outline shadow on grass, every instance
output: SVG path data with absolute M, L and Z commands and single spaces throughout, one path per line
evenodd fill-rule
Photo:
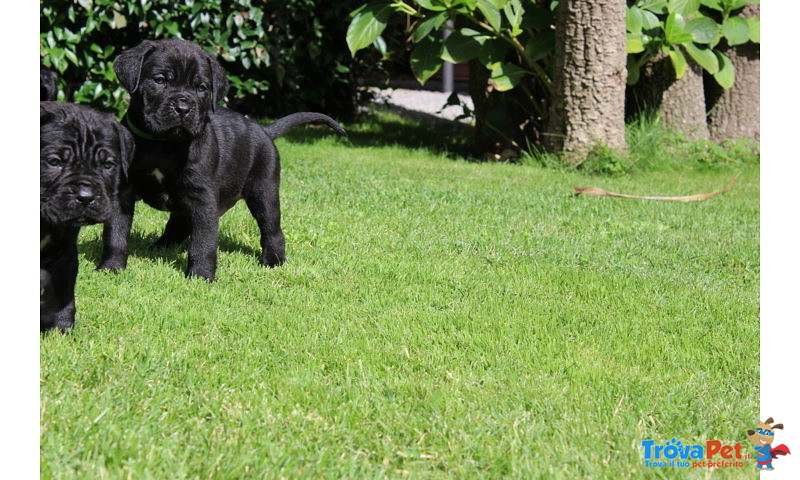
M 357 123 L 345 126 L 348 133 L 347 142 L 356 148 L 390 146 L 396 146 L 413 149 L 422 149 L 453 158 L 471 160 L 476 159 L 473 149 L 474 127 L 458 122 L 442 119 L 433 115 L 404 109 L 397 107 L 379 107 L 369 112 L 365 112 Z M 311 143 L 323 138 L 335 135 L 327 126 L 314 125 L 304 128 L 297 128 L 283 137 L 291 143 Z M 268 119 L 259 123 L 269 124 Z
M 144 235 L 140 232 L 133 231 L 129 238 L 129 255 L 133 257 L 145 258 L 154 261 L 161 261 L 182 272 L 186 271 L 188 265 L 187 256 L 182 254 L 187 248 L 188 240 L 174 246 L 163 248 L 152 246 L 158 238 L 158 234 Z M 257 262 L 260 257 L 260 251 L 252 246 L 243 244 L 237 240 L 233 239 L 221 232 L 219 242 L 219 251 L 230 253 L 239 253 L 253 257 Z M 102 238 L 93 238 L 79 242 L 79 251 L 83 253 L 89 261 L 97 267 L 100 263 L 102 248 Z

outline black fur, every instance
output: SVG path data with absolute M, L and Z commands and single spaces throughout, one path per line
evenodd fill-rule
M 40 306 L 40 329 L 44 330 L 55 327 L 65 330 L 74 324 L 74 287 L 78 268 L 77 239 L 80 226 L 107 221 L 117 209 L 118 187 L 133 156 L 134 143 L 132 135 L 118 124 L 112 115 L 104 114 L 83 106 L 52 102 L 40 102 L 40 272 L 42 292 Z
M 171 212 L 164 232 L 155 246 L 169 246 L 190 238 L 187 274 L 213 281 L 216 273 L 219 217 L 243 197 L 261 229 L 262 265 L 275 266 L 285 262 L 285 240 L 280 224 L 279 185 L 280 172 L 279 155 L 271 139 L 293 126 L 308 121 L 329 121 L 338 131 L 344 132 L 332 119 L 320 114 L 282 119 L 269 127 L 263 127 L 239 114 L 215 104 L 226 95 L 228 84 L 224 71 L 214 57 L 194 43 L 175 39 L 144 42 L 120 55 L 115 62 L 115 70 L 122 84 L 131 94 L 131 103 L 124 120 L 136 136 L 136 155 L 130 171 L 130 183 L 120 194 L 120 209 L 105 227 L 103 257 L 99 268 L 113 270 L 125 268 L 128 254 L 127 241 L 131 226 L 135 199 L 140 198 L 154 208 Z

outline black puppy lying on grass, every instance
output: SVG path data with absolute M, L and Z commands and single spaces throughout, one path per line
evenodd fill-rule
M 285 240 L 280 224 L 279 186 L 280 174 L 279 156 L 272 140 L 296 125 L 309 122 L 323 122 L 344 135 L 344 130 L 331 118 L 321 114 L 304 112 L 287 116 L 264 128 L 240 114 L 216 105 L 226 95 L 228 84 L 224 70 L 213 56 L 192 42 L 171 39 L 145 42 L 120 54 L 114 65 L 119 80 L 131 95 L 131 102 L 123 122 L 136 136 L 136 155 L 130 170 L 129 184 L 120 191 L 120 208 L 106 225 L 103 256 L 99 269 L 119 270 L 126 267 L 128 238 L 131 227 L 135 201 L 138 197 L 154 208 L 171 212 L 164 232 L 155 246 L 175 245 L 190 237 L 187 275 L 201 277 L 213 282 L 216 273 L 219 218 L 243 197 L 260 230 L 262 251 L 261 264 L 272 267 L 285 262 Z
M 78 268 L 77 239 L 80 226 L 107 221 L 116 208 L 118 187 L 132 158 L 134 146 L 133 136 L 116 121 L 112 115 L 101 113 L 84 106 L 53 102 L 40 102 L 40 331 L 56 327 L 63 331 L 74 325 L 75 310 L 74 289 Z

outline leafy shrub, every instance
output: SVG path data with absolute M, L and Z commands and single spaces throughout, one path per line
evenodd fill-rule
M 735 68 L 728 58 L 718 47 L 723 38 L 730 47 L 750 42 L 760 43 L 760 18 L 741 18 L 735 14 L 750 3 L 757 3 L 750 0 L 629 0 L 626 20 L 628 61 L 628 84 L 635 84 L 638 80 L 641 67 L 649 60 L 660 53 L 668 54 L 677 78 L 682 78 L 687 68 L 686 54 L 705 70 L 724 88 L 732 88 L 735 78 Z
M 379 46 L 384 43 L 380 36 L 393 14 L 407 15 L 411 20 L 408 24 L 410 39 L 415 45 L 411 55 L 411 69 L 422 85 L 438 71 L 444 61 L 459 63 L 477 59 L 491 72 L 491 80 L 498 91 L 510 90 L 517 85 L 526 73 L 534 74 L 548 85 L 550 80 L 538 61 L 546 57 L 553 50 L 553 33 L 549 28 L 552 18 L 551 10 L 541 2 L 523 2 L 519 0 L 429 0 L 399 1 L 379 0 L 364 5 L 355 11 L 347 33 L 348 45 L 353 53 L 370 45 Z M 444 41 L 440 31 L 451 28 L 452 32 Z M 456 24 L 455 28 L 447 25 L 448 19 Z
M 403 20 L 411 45 L 410 68 L 422 85 L 447 61 L 456 63 L 470 61 L 473 69 L 485 69 L 487 88 L 473 96 L 478 136 L 483 129 L 496 139 L 485 143 L 500 147 L 510 144 L 522 149 L 539 146 L 551 99 L 554 40 L 553 24 L 559 1 L 543 0 L 374 0 L 354 10 L 347 34 L 348 45 L 353 53 L 371 46 L 383 51 L 387 42 L 381 36 L 391 21 Z M 760 19 L 743 19 L 736 14 L 752 0 L 627 0 L 628 83 L 633 84 L 638 80 L 640 68 L 657 54 L 668 54 L 678 79 L 687 69 L 687 54 L 712 75 L 723 88 L 731 88 L 735 73 L 731 62 L 718 46 L 723 39 L 730 45 L 759 41 Z M 451 32 L 445 40 L 441 39 L 444 31 Z
M 412 47 L 409 59 L 411 71 L 422 85 L 437 72 L 444 61 L 455 63 L 470 62 L 471 75 L 481 79 L 471 82 L 481 92 L 471 91 L 475 107 L 477 149 L 500 151 L 511 145 L 519 148 L 527 142 L 539 143 L 548 112 L 551 87 L 552 52 L 554 48 L 553 9 L 557 3 L 546 0 L 375 0 L 360 7 L 353 12 L 347 35 L 348 46 L 353 53 L 370 46 L 383 51 L 387 43 L 382 35 L 391 22 L 403 24 Z M 444 40 L 443 32 L 450 32 Z
M 182 2 L 159 0 L 41 0 L 40 48 L 43 64 L 59 72 L 59 99 L 91 104 L 120 113 L 125 109 L 126 96 L 113 71 L 113 60 L 123 50 L 145 39 L 182 38 L 196 42 L 216 55 L 228 72 L 231 88 L 228 95 L 229 103 L 246 112 L 274 116 L 298 110 L 315 110 L 346 117 L 354 114 L 358 98 L 355 77 L 381 67 L 369 54 L 355 60 L 347 52 L 342 18 L 360 2 L 345 1 L 323 7 L 314 0 L 289 0 L 266 2 L 247 0 L 186 0 Z

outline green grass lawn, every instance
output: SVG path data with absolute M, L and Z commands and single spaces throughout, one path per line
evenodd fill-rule
M 383 114 L 370 122 L 350 126 L 350 140 L 336 138 L 321 130 L 307 129 L 279 141 L 283 164 L 282 199 L 288 262 L 275 270 L 258 266 L 258 228 L 242 202 L 223 217 L 217 283 L 184 279 L 185 247 L 153 252 L 146 247 L 159 236 L 167 215 L 138 204 L 128 270 L 117 275 L 94 271 L 101 249 L 101 227 L 86 228 L 81 234 L 77 324 L 71 335 L 45 335 L 41 342 L 41 469 L 43 478 L 224 479 L 253 478 L 608 478 L 685 477 L 686 470 L 643 468 L 641 440 L 699 442 L 713 439 L 748 445 L 744 432 L 757 419 L 759 374 L 759 176 L 757 162 L 706 162 L 665 152 L 673 164 L 613 177 L 527 165 L 473 163 L 452 158 L 462 145 L 457 134 L 445 135 Z M 571 196 L 572 186 L 596 186 L 623 193 L 677 195 L 717 191 L 740 172 L 733 191 L 707 201 L 688 204 Z M 755 477 L 752 459 L 744 468 L 715 471 L 723 477 Z

